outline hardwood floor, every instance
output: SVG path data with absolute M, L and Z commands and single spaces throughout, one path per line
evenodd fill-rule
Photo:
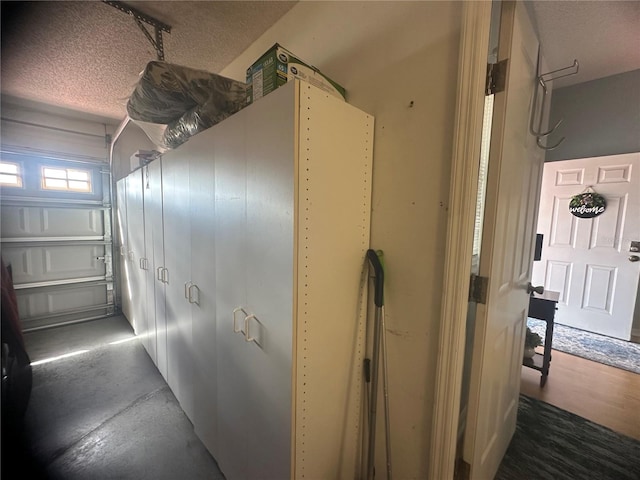
M 521 393 L 548 403 L 602 425 L 620 433 L 640 440 L 640 375 L 553 350 L 549 374 L 545 387 L 539 388 L 540 372 L 530 368 L 522 367 L 521 382 Z

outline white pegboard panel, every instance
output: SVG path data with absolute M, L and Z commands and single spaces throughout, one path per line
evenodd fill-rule
M 366 311 L 363 266 L 369 242 L 370 222 L 373 129 L 373 117 L 307 84 L 300 83 L 297 210 L 298 226 L 297 335 L 295 439 L 294 478 L 355 478 L 359 469 L 359 446 L 361 435 L 361 374 L 365 340 L 364 336 Z

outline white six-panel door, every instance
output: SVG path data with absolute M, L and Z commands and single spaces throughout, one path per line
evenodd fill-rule
M 560 292 L 559 308 L 555 318 L 556 322 L 601 334 L 629 340 L 631 332 L 640 272 L 640 262 L 630 261 L 629 257 L 634 255 L 630 248 L 632 241 L 640 241 L 640 153 L 625 154 L 545 163 L 538 226 L 538 232 L 544 235 L 541 261 L 535 263 L 533 273 L 534 283 L 544 285 L 545 289 Z M 595 218 L 584 219 L 571 215 L 568 207 L 571 197 L 584 191 L 588 186 L 604 196 L 607 203 L 606 211 Z
M 515 431 L 519 398 L 521 365 L 529 299 L 527 287 L 531 274 L 539 184 L 544 153 L 536 145 L 535 137 L 528 133 L 527 127 L 531 111 L 531 101 L 535 85 L 538 42 L 523 3 L 502 3 L 502 19 L 500 36 L 499 59 L 510 58 L 506 89 L 496 95 L 488 175 L 487 194 L 480 259 L 480 274 L 489 278 L 487 304 L 478 304 L 476 320 L 468 419 L 464 442 L 464 459 L 471 465 L 470 478 L 482 480 L 493 478 Z

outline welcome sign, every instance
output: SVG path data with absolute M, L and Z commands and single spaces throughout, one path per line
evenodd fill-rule
M 572 197 L 569 204 L 569 209 L 570 213 L 579 218 L 593 218 L 602 214 L 606 209 L 606 201 L 603 196 L 595 192 L 585 192 L 580 194 L 579 194 Z

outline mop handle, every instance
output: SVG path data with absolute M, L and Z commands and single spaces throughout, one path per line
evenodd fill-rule
M 369 432 L 367 462 L 367 480 L 373 480 L 375 476 L 375 441 L 376 427 L 377 389 L 379 361 L 380 333 L 381 314 L 383 306 L 383 290 L 384 274 L 381 262 L 377 254 L 373 249 L 368 249 L 366 255 L 375 273 L 374 280 L 374 303 L 376 307 L 373 337 L 373 347 L 371 367 L 371 377 L 369 415 Z
M 374 282 L 375 287 L 374 294 L 374 302 L 377 308 L 381 308 L 384 304 L 383 296 L 384 286 L 384 271 L 378 255 L 374 249 L 368 249 L 366 254 L 369 261 L 374 270 L 375 275 Z

